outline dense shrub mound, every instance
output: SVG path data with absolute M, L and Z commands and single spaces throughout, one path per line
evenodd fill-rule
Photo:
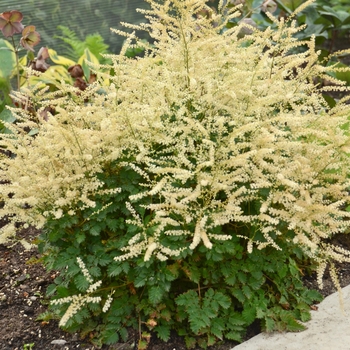
M 15 156 L 3 159 L 0 172 L 1 190 L 4 202 L 0 215 L 10 217 L 12 222 L 1 230 L 2 240 L 8 240 L 22 222 L 44 229 L 38 242 L 46 268 L 59 270 L 60 274 L 47 292 L 53 299 L 51 313 L 46 317 L 59 317 L 62 328 L 89 336 L 95 344 L 112 343 L 127 337 L 128 327 L 140 330 L 139 349 L 146 348 L 150 330 L 166 341 L 172 328 L 185 338 L 189 349 L 197 343 L 204 348 L 223 338 L 240 341 L 248 326 L 258 319 L 265 330 L 299 330 L 304 327 L 297 321 L 309 320 L 309 305 L 321 296 L 303 287 L 299 276 L 317 269 L 320 284 L 325 267 L 330 263 L 333 280 L 338 284 L 332 261 L 349 261 L 349 253 L 328 243 L 333 234 L 346 231 L 349 225 L 348 134 L 349 107 L 340 102 L 330 109 L 314 82 L 326 76 L 326 68 L 317 64 L 314 40 L 298 41 L 294 36 L 299 30 L 291 19 L 285 23 L 270 16 L 278 30 L 259 31 L 245 23 L 229 29 L 225 24 L 236 15 L 235 9 L 222 9 L 222 15 L 215 14 L 200 0 L 172 1 L 161 4 L 151 0 L 152 10 L 144 13 L 150 22 L 141 26 L 155 41 L 149 46 L 130 35 L 121 54 L 111 56 L 112 66 L 95 67 L 98 80 L 82 92 L 64 84 L 60 92 L 50 93 L 38 87 L 17 98 L 29 98 L 36 111 L 16 110 L 17 123 L 8 126 L 13 134 L 4 135 L 1 144 Z M 123 53 L 135 44 L 146 47 L 144 58 L 128 59 Z M 335 84 L 332 89 L 346 89 L 327 74 L 327 79 Z M 55 111 L 47 118 L 41 118 L 43 110 Z

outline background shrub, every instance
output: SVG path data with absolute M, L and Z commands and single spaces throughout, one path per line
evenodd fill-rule
M 36 119 L 25 109 L 12 109 L 18 122 L 7 127 L 13 132 L 2 137 L 1 144 L 16 156 L 4 159 L 0 169 L 1 193 L 5 202 L 0 214 L 12 220 L 1 232 L 2 241 L 7 240 L 21 223 L 44 229 L 38 242 L 44 265 L 61 273 L 47 291 L 52 300 L 52 313 L 46 317 L 59 317 L 62 328 L 88 335 L 97 345 L 112 343 L 126 338 L 129 326 L 139 330 L 139 349 L 146 348 L 152 330 L 166 342 L 172 328 L 185 337 L 189 349 L 197 343 L 204 348 L 223 338 L 241 340 L 249 324 L 258 320 L 264 330 L 299 330 L 304 327 L 297 321 L 310 319 L 309 305 L 320 298 L 319 293 L 305 289 L 300 280 L 302 274 L 318 270 L 320 285 L 324 269 L 330 264 L 332 278 L 337 282 L 333 261 L 349 261 L 349 253 L 329 244 L 328 240 L 333 234 L 346 231 L 349 225 L 348 134 L 349 107 L 342 100 L 331 109 L 322 96 L 324 89 L 347 90 L 342 83 L 330 78 L 334 86 L 319 89 L 314 82 L 327 76 L 327 68 L 319 64 L 314 39 L 301 41 L 294 37 L 301 30 L 291 21 L 284 22 L 269 16 L 277 28 L 260 31 L 243 22 L 227 30 L 227 22 L 240 14 L 233 9 L 225 9 L 222 16 L 214 13 L 199 0 L 151 2 L 153 10 L 145 13 L 150 25 L 129 28 L 148 30 L 155 46 L 139 41 L 131 34 L 119 55 L 110 55 L 113 65 L 96 68 L 97 80 L 82 91 L 67 84 L 54 93 L 39 87 L 27 91 L 26 97 L 36 109 Z M 145 57 L 137 59 L 128 58 L 123 54 L 135 43 L 145 48 Z M 45 119 L 40 114 L 46 107 L 51 111 Z M 34 137 L 27 133 L 34 128 L 38 130 Z M 245 28 L 251 33 L 242 37 Z

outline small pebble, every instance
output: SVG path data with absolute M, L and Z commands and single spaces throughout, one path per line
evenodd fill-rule
M 27 275 L 25 274 L 21 274 L 23 275 L 20 275 L 17 279 L 18 282 L 22 282 L 26 280 L 27 279 Z
M 61 339 L 58 339 L 51 341 L 51 344 L 54 345 L 62 345 L 62 346 L 66 344 L 68 342 L 65 340 Z
M 26 306 L 25 305 L 24 310 L 25 314 L 30 315 L 34 313 L 34 312 L 33 308 Z

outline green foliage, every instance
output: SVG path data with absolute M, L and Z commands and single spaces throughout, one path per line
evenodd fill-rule
M 239 10 L 241 15 L 229 21 L 228 26 L 237 25 L 242 21 L 254 26 L 261 30 L 271 27 L 276 28 L 277 23 L 272 20 L 270 12 L 275 16 L 281 18 L 293 18 L 301 26 L 306 25 L 305 29 L 294 35 L 300 40 L 308 40 L 314 36 L 317 48 L 321 50 L 319 61 L 324 64 L 329 63 L 327 57 L 332 56 L 333 64 L 337 63 L 340 68 L 344 63 L 349 66 L 350 45 L 346 42 L 350 32 L 350 7 L 348 3 L 341 4 L 337 1 L 331 7 L 329 1 L 309 1 L 309 6 L 304 7 L 306 2 L 302 0 L 272 0 L 268 1 L 258 0 L 252 1 L 243 1 L 243 5 Z M 349 85 L 350 77 L 350 71 L 345 71 L 338 75 L 337 78 L 344 81 Z M 233 1 L 231 6 L 242 1 Z M 298 9 L 303 4 L 303 11 Z M 269 3 L 270 7 L 266 7 L 266 3 Z
M 47 0 L 41 1 L 39 5 L 35 0 L 26 0 L 21 3 L 20 10 L 25 15 L 29 22 L 39 28 L 42 39 L 43 46 L 51 47 L 65 55 L 67 47 L 61 40 L 56 37 L 58 33 L 57 28 L 62 25 L 66 26 L 76 34 L 79 40 L 84 41 L 87 36 L 98 31 L 99 35 L 107 40 L 107 43 L 113 53 L 119 52 L 123 42 L 123 38 L 116 35 L 111 35 L 110 28 L 122 29 L 120 22 L 139 23 L 144 20 L 143 15 L 135 11 L 138 8 L 149 8 L 148 4 L 141 0 L 105 0 L 102 2 L 98 2 L 91 0 L 87 0 L 75 2 L 73 6 L 68 6 L 55 0 Z M 15 3 L 11 0 L 3 0 L 1 3 L 1 11 L 5 11 L 13 9 Z
M 74 32 L 63 26 L 58 27 L 62 30 L 64 36 L 58 37 L 68 46 L 68 50 L 73 58 L 73 60 L 58 55 L 53 49 L 41 48 L 38 53 L 37 57 L 34 57 L 34 51 L 33 46 L 38 44 L 40 40 L 40 35 L 36 32 L 34 26 L 28 26 L 23 28 L 22 37 L 17 45 L 12 35 L 20 34 L 16 32 L 11 35 L 12 43 L 6 40 L 0 40 L 0 86 L 1 90 L 0 101 L 0 133 L 10 133 L 10 129 L 5 126 L 6 123 L 10 124 L 16 121 L 10 109 L 5 106 L 21 106 L 24 108 L 29 108 L 14 96 L 10 97 L 12 91 L 11 80 L 15 75 L 17 79 L 17 90 L 30 85 L 43 85 L 53 91 L 60 89 L 62 81 L 70 84 L 74 84 L 81 90 L 85 89 L 95 78 L 91 71 L 93 65 L 110 62 L 101 55 L 108 53 L 108 47 L 99 34 L 88 35 L 83 42 L 79 40 Z M 79 76 L 70 74 L 69 68 L 80 64 L 82 71 Z M 23 17 L 21 12 L 15 11 L 16 15 L 19 19 L 18 25 L 20 25 Z M 21 46 L 28 50 L 27 55 L 20 57 Z M 46 61 L 50 58 L 55 65 L 50 67 Z M 45 73 L 38 78 L 38 71 Z M 32 129 L 32 134 L 36 134 L 36 129 Z M 27 67 L 33 69 L 28 72 Z M 36 107 L 40 108 L 38 104 Z
M 9 78 L 12 74 L 15 67 L 15 53 L 11 50 L 13 49 L 11 44 L 6 40 L 0 39 L 0 60 L 1 64 L 0 69 L 0 77 L 3 79 Z
M 348 132 L 349 106 L 341 101 L 330 108 L 322 96 L 326 89 L 315 86 L 315 80 L 328 77 L 324 66 L 319 65 L 314 40 L 297 40 L 300 29 L 268 16 L 276 25 L 263 31 L 257 31 L 243 23 L 229 28 L 237 13 L 225 8 L 217 15 L 200 0 L 168 1 L 164 6 L 152 1 L 151 26 L 129 26 L 136 30 L 148 28 L 155 41 L 153 46 L 129 34 L 120 55 L 110 56 L 112 63 L 95 69 L 96 81 L 81 89 L 68 82 L 53 87 L 46 80 L 48 71 L 38 77 L 39 83 L 18 96 L 29 103 L 32 109 L 12 109 L 18 124 L 9 125 L 12 135 L 3 135 L 0 143 L 16 156 L 4 159 L 0 171 L 0 192 L 4 201 L 0 217 L 9 217 L 9 224 L 1 229 L 1 241 L 7 241 L 21 223 L 43 229 L 38 241 L 42 261 L 47 269 L 61 272 L 46 291 L 51 299 L 50 313 L 42 318 L 59 318 L 61 327 L 67 331 L 78 332 L 98 346 L 126 340 L 130 327 L 139 331 L 139 349 L 146 349 L 152 332 L 166 342 L 173 330 L 184 337 L 188 348 L 207 347 L 223 339 L 242 340 L 249 326 L 255 321 L 266 331 L 280 330 L 299 331 L 310 317 L 310 304 L 321 299 L 321 295 L 302 286 L 302 276 L 316 270 L 321 277 L 325 266 L 332 261 L 349 261 L 349 253 L 329 244 L 328 240 L 335 232 L 346 232 L 350 226 L 348 169 L 350 165 Z M 145 55 L 137 59 L 129 58 L 126 52 L 141 47 Z M 51 57 L 60 66 L 68 67 L 70 60 L 53 53 Z M 347 88 L 333 78 L 334 90 Z M 78 71 L 82 78 L 88 68 L 82 66 Z M 84 50 L 84 55 L 94 60 L 92 52 Z M 28 128 L 38 130 L 34 136 L 27 133 Z M 44 109 L 54 111 L 43 117 Z
M 323 6 L 328 6 L 332 8 L 333 10 L 338 11 L 344 11 L 350 13 L 350 9 L 349 2 L 346 0 L 317 0 L 317 3 Z
M 193 253 L 187 253 L 179 259 L 162 262 L 155 260 L 147 263 L 138 258 L 121 262 L 114 262 L 115 255 L 133 235 L 135 228 L 124 223 L 131 217 L 124 203 L 131 193 L 136 193 L 142 179 L 140 175 L 129 168 L 120 169 L 111 166 L 101 177 L 107 189 L 122 187 L 123 191 L 117 194 L 104 195 L 95 197 L 95 209 L 77 211 L 74 217 L 66 215 L 59 220 L 54 218 L 47 222 L 48 232 L 42 235 L 39 247 L 43 254 L 43 261 L 48 268 L 61 270 L 60 276 L 48 290 L 49 294 L 55 293 L 55 298 L 62 298 L 86 291 L 89 285 L 75 262 L 76 256 L 83 256 L 90 273 L 96 280 L 100 279 L 104 281 L 96 293 L 106 300 L 110 291 L 114 291 L 112 304 L 107 313 L 101 313 L 101 307 L 90 311 L 87 306 L 81 309 L 64 328 L 69 331 L 79 331 L 83 334 L 99 334 L 92 340 L 98 345 L 126 340 L 128 327 L 139 328 L 138 323 L 141 319 L 161 340 L 168 341 L 172 328 L 185 338 L 189 348 L 197 344 L 204 348 L 223 338 L 241 341 L 248 326 L 257 319 L 261 321 L 261 327 L 267 331 L 280 330 L 298 331 L 304 329 L 298 320 L 305 321 L 310 318 L 309 305 L 321 299 L 321 295 L 304 287 L 301 282 L 300 266 L 308 260 L 302 251 L 280 240 L 281 252 L 271 248 L 246 254 L 244 240 L 233 237 L 230 241 L 216 244 L 211 251 L 204 247 Z M 62 316 L 67 309 L 61 305 L 54 307 L 54 313 Z
M 321 300 L 321 295 L 304 287 L 301 281 L 301 273 L 307 273 L 299 267 L 309 260 L 298 250 L 281 241 L 282 251 L 277 251 L 273 248 L 257 251 L 252 254 L 246 254 L 244 240 L 235 237 L 230 241 L 215 245 L 211 251 L 203 247 L 181 259 L 170 259 L 165 262 L 154 260 L 147 262 L 137 258 L 122 262 L 114 262 L 114 257 L 118 248 L 122 247 L 128 236 L 128 229 L 124 224 L 128 216 L 121 213 L 125 211 L 124 202 L 120 199 L 117 203 L 94 215 L 93 222 L 81 219 L 79 223 L 67 217 L 49 222 L 50 232 L 41 235 L 40 249 L 43 254 L 43 261 L 48 268 L 61 270 L 60 275 L 48 289 L 48 293 L 56 298 L 62 298 L 87 291 L 89 285 L 76 263 L 76 256 L 84 256 L 87 268 L 95 280 L 103 279 L 103 283 L 95 293 L 102 296 L 103 304 L 113 290 L 113 301 L 109 310 L 104 314 L 98 306 L 93 309 L 87 306 L 80 309 L 63 328 L 69 331 L 93 335 L 95 345 L 109 344 L 127 339 L 127 327 L 138 328 L 140 320 L 162 340 L 168 341 L 172 329 L 184 336 L 189 348 L 197 344 L 204 348 L 224 338 L 239 341 L 243 339 L 247 327 L 256 320 L 261 321 L 261 328 L 269 332 L 276 330 L 300 331 L 305 328 L 299 321 L 307 321 L 310 317 L 310 306 L 313 302 Z M 61 318 L 68 308 L 63 304 L 52 306 L 53 315 L 58 314 Z M 104 195 L 97 203 L 98 209 L 113 198 Z M 99 227 L 100 235 L 96 236 L 91 225 Z M 77 212 L 77 216 L 91 217 L 90 213 Z M 84 240 L 76 239 L 83 232 L 87 232 Z M 63 228 L 67 234 L 61 233 Z M 117 216 L 119 224 L 115 222 Z
M 34 347 L 35 343 L 27 343 L 23 345 L 23 350 L 32 350 Z
M 56 36 L 56 38 L 60 39 L 69 45 L 67 49 L 63 54 L 65 54 L 72 60 L 77 62 L 87 49 L 102 63 L 103 59 L 102 54 L 108 54 L 108 45 L 105 43 L 103 38 L 98 34 L 90 34 L 85 37 L 84 41 L 79 39 L 76 33 L 67 27 L 61 25 L 57 28 L 62 31 L 63 36 Z

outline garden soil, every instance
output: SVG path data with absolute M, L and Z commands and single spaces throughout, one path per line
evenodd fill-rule
M 98 350 L 86 339 L 81 339 L 79 335 L 66 333 L 59 329 L 58 322 L 53 320 L 47 321 L 37 320 L 38 316 L 47 310 L 48 301 L 45 295 L 46 289 L 56 276 L 56 271 L 47 272 L 40 264 L 35 263 L 39 257 L 37 249 L 27 250 L 19 243 L 15 245 L 0 245 L 0 350 L 54 350 L 58 349 L 67 350 L 77 349 L 92 350 Z M 185 342 L 174 333 L 166 344 L 152 337 L 147 350 L 186 350 Z M 131 331 L 127 343 L 103 346 L 103 350 L 137 350 L 137 334 Z M 350 285 L 350 263 L 337 265 L 342 287 Z M 326 296 L 336 291 L 327 272 L 324 279 L 324 288 L 321 293 Z M 337 235 L 332 241 L 350 250 L 350 235 Z M 229 341 L 224 341 L 208 348 L 212 350 L 228 350 L 234 348 L 237 343 Z M 32 228 L 20 232 L 20 237 L 30 241 L 39 233 Z M 315 276 L 304 276 L 304 283 L 309 288 L 317 289 L 317 284 Z M 259 325 L 254 325 L 249 329 L 246 340 L 259 333 Z

